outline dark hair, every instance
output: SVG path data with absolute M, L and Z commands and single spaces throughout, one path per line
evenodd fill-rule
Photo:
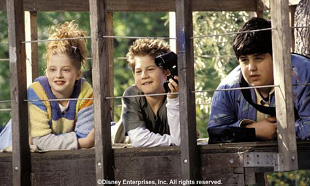
M 242 33 L 238 33 L 235 37 L 233 41 L 233 49 L 238 60 L 241 55 L 257 54 L 261 54 L 268 53 L 272 56 L 272 45 L 271 30 L 267 30 L 265 31 L 261 31 Z M 271 22 L 266 20 L 262 18 L 253 17 L 242 26 L 239 30 L 239 32 L 246 31 L 261 29 L 267 28 L 271 28 Z

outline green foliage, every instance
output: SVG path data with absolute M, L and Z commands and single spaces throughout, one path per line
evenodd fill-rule
M 122 12 L 120 13 L 114 13 L 113 15 L 114 35 L 119 36 L 124 36 L 147 37 L 168 37 L 169 35 L 168 25 L 164 25 L 167 20 L 167 13 L 130 13 Z M 134 80 L 131 68 L 129 68 L 128 63 L 125 57 L 128 51 L 129 46 L 136 40 L 134 39 L 120 38 L 114 40 L 114 96 L 121 96 L 125 90 L 127 88 L 131 85 L 134 84 Z M 115 106 L 114 119 L 117 121 L 120 117 L 121 108 L 120 107 L 121 103 L 121 99 L 115 99 Z
M 194 43 L 195 65 L 195 85 L 196 91 L 207 90 L 215 90 L 222 79 L 234 68 L 239 64 L 236 59 L 232 48 L 232 40 L 234 35 L 228 35 L 222 36 L 221 34 L 233 32 L 236 32 L 245 21 L 248 20 L 249 16 L 246 12 L 196 12 L 193 14 L 194 32 Z M 206 126 L 208 122 L 211 99 L 214 91 L 207 91 L 209 92 L 197 93 L 196 96 L 196 102 L 197 106 L 196 113 L 197 128 L 200 133 L 200 137 L 207 137 Z M 200 36 L 209 36 L 207 37 L 198 37 Z M 218 35 L 220 36 L 213 36 Z
M 231 45 L 234 34 L 233 35 L 215 36 L 194 39 L 195 67 L 195 86 L 196 90 L 215 90 L 220 82 L 237 64 Z M 129 13 L 124 12 L 113 14 L 114 35 L 119 36 L 167 37 L 168 37 L 168 13 Z M 194 36 L 214 35 L 237 31 L 244 22 L 249 19 L 249 15 L 244 12 L 196 12 L 193 14 L 194 32 Z M 114 96 L 121 96 L 126 88 L 134 83 L 131 69 L 128 66 L 125 57 L 129 46 L 136 39 L 128 39 L 120 38 L 114 40 Z M 87 31 L 90 36 L 89 12 L 38 12 L 37 18 L 38 30 L 38 39 L 48 39 L 48 28 L 55 24 L 61 24 L 66 21 L 75 20 L 81 28 Z M 267 175 L 269 185 L 286 186 L 295 185 L 305 186 L 310 184 L 310 171 L 299 170 L 299 171 L 283 172 L 271 173 Z M 201 137 L 208 137 L 206 124 L 208 123 L 209 113 L 213 91 L 205 93 L 196 93 L 196 110 L 197 128 Z M 9 61 L 0 60 L 0 101 L 6 100 L 10 100 L 10 80 Z M 6 12 L 0 12 L 0 59 L 5 59 L 9 58 L 8 47 L 8 36 Z M 45 63 L 44 55 L 46 42 L 39 42 L 39 53 L 40 75 L 44 75 Z M 6 111 L 0 111 L 0 127 L 6 123 L 10 118 L 10 113 Z M 115 102 L 114 112 L 116 121 L 119 119 L 121 110 L 121 100 L 117 99 Z M 0 103 L 0 109 L 10 108 L 10 103 Z M 89 57 L 91 56 L 90 49 L 91 43 L 89 39 L 88 45 Z M 91 65 L 90 59 L 88 64 L 84 71 L 89 70 Z M 264 17 L 268 18 L 267 13 Z
M 306 186 L 310 185 L 310 171 L 304 170 L 297 170 L 299 171 L 281 172 L 269 173 L 267 174 L 268 184 L 271 186 Z
M 0 24 L 1 22 L 0 31 L 0 82 L 0 101 L 9 100 L 10 100 L 10 79 L 9 62 L 8 60 L 4 60 L 2 59 L 7 59 L 9 58 L 8 45 L 8 40 L 7 19 L 6 12 L 4 12 L 0 11 Z M 5 111 L 2 109 L 10 109 L 10 102 L 6 103 L 0 103 L 0 127 L 7 123 L 9 121 L 10 117 L 10 113 L 9 111 Z
M 90 12 L 38 12 L 37 16 L 38 34 L 38 38 L 41 39 L 48 39 L 49 29 L 52 26 L 56 24 L 62 24 L 67 21 L 70 21 L 75 20 L 75 21 L 79 26 L 83 30 L 87 31 L 88 35 L 90 35 L 89 13 Z M 39 75 L 44 75 L 44 72 L 46 65 L 45 57 L 44 56 L 47 42 L 40 42 L 38 43 L 39 49 Z M 91 44 L 90 40 L 88 40 L 87 45 L 88 52 L 88 56 L 92 55 L 91 54 Z M 89 60 L 84 70 L 82 71 L 86 71 L 91 68 L 90 67 L 91 65 L 91 61 Z

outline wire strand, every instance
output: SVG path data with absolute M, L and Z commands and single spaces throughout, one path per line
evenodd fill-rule
M 71 38 L 55 39 L 45 39 L 37 40 L 23 41 L 20 43 L 29 43 L 42 42 L 57 41 L 71 40 L 84 39 L 88 39 L 92 38 L 89 36 L 85 36 L 87 37 L 75 37 Z
M 280 87 L 280 85 L 267 85 L 263 86 L 259 86 L 243 87 L 230 88 L 224 89 L 206 90 L 201 90 L 191 91 L 191 93 L 202 93 L 207 92 L 226 91 L 233 91 L 247 89 L 252 89 L 269 88 Z M 104 99 L 114 99 L 133 98 L 141 97 L 158 96 L 168 95 L 170 94 L 177 95 L 180 93 L 178 92 L 174 93 L 167 93 L 151 94 L 135 95 L 125 96 L 121 96 L 107 97 Z M 95 98 L 69 98 L 67 99 L 57 99 L 33 100 L 25 100 L 23 101 L 30 102 L 51 101 L 67 101 L 86 100 L 92 100 Z M 301 86 L 299 85 L 305 86 L 309 86 L 310 84 L 310 83 L 296 83 L 298 84 L 293 84 L 293 86 Z M 4 101 L 0 101 L 0 103 L 6 103 L 12 101 L 10 100 L 2 100 Z
M 233 91 L 247 89 L 253 89 L 266 88 L 281 87 L 278 85 L 267 85 L 263 86 L 259 86 L 245 87 L 230 88 L 224 89 L 209 90 L 193 91 L 191 92 L 193 93 L 201 93 L 208 92 L 223 91 Z
M 264 31 L 276 29 L 277 28 L 263 28 L 265 29 L 260 29 L 245 31 L 231 32 L 220 34 L 214 34 L 199 36 L 191 37 L 191 39 L 197 39 L 209 37 L 222 36 L 233 35 L 243 33 L 248 33 L 255 32 Z
M 23 100 L 26 102 L 34 102 L 49 101 L 70 101 L 85 100 L 93 100 L 93 98 L 67 98 L 65 99 L 47 99 L 43 100 L 39 99 L 35 100 Z

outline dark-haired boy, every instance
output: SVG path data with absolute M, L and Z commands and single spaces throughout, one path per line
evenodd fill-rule
M 259 31 L 242 33 L 238 33 L 235 37 L 233 43 L 233 48 L 240 65 L 234 69 L 219 85 L 218 89 L 237 88 L 244 84 L 251 86 L 274 85 L 273 72 L 272 45 L 271 30 Z M 213 97 L 209 122 L 208 129 L 238 127 L 255 128 L 255 132 L 257 140 L 270 140 L 275 139 L 277 132 L 276 116 L 273 114 L 266 114 L 259 111 L 247 101 L 241 90 L 233 91 L 216 91 Z M 296 112 L 295 123 L 297 138 L 304 139 L 310 136 L 310 86 L 293 86 L 294 104 Z M 300 55 L 291 54 L 292 72 L 292 78 L 293 84 L 309 83 L 310 79 L 310 60 Z M 250 98 L 255 104 L 267 107 L 275 107 L 274 88 L 270 88 L 250 89 L 251 94 Z M 244 24 L 239 31 L 247 31 L 260 29 L 271 28 L 271 22 L 261 18 L 252 18 Z

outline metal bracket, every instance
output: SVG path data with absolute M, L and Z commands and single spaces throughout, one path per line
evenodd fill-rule
M 246 152 L 243 157 L 244 167 L 274 167 L 274 169 L 277 169 L 278 165 L 278 153 L 274 152 Z

